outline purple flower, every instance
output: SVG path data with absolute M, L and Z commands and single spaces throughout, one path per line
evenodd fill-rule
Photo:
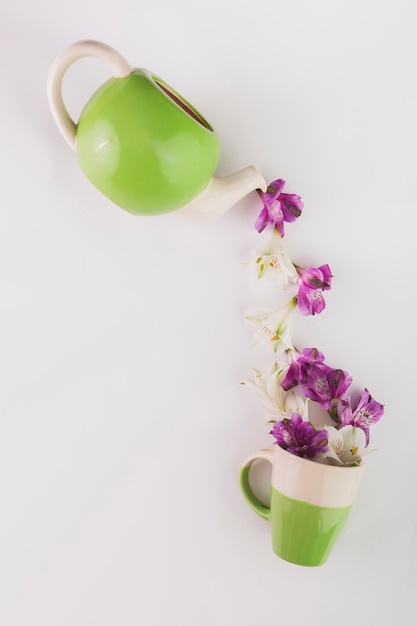
M 340 369 L 335 369 L 331 368 L 324 363 L 324 354 L 314 348 L 308 349 L 303 349 L 302 353 L 297 360 L 292 362 L 281 384 L 284 390 L 288 390 L 300 383 L 303 394 L 308 398 L 319 403 L 322 408 L 329 410 L 332 417 L 338 419 L 337 409 L 343 396 L 353 380 L 348 373 Z
M 276 440 L 276 444 L 291 453 L 301 457 L 312 459 L 319 453 L 323 453 L 327 451 L 328 439 L 328 432 L 324 429 L 320 430 L 316 430 L 310 422 L 304 421 L 299 414 L 292 412 L 291 417 L 275 423 L 270 434 L 274 436 Z
M 318 403 L 323 409 L 334 411 L 343 395 L 352 382 L 352 380 L 348 373 L 340 369 L 336 370 L 321 366 L 322 367 L 315 366 L 307 369 L 305 379 L 302 383 L 302 391 L 305 396 Z
M 326 264 L 316 268 L 311 267 L 307 269 L 297 267 L 299 278 L 298 306 L 302 314 L 306 316 L 322 312 L 326 305 L 322 291 L 331 289 L 331 283 L 332 275 L 330 267 Z
M 289 222 L 294 222 L 302 212 L 303 204 L 299 195 L 282 193 L 286 180 L 278 179 L 270 183 L 265 193 L 259 192 L 261 198 L 264 206 L 255 223 L 255 228 L 261 233 L 269 223 L 277 228 L 281 236 L 284 237 L 284 221 Z
M 312 369 L 317 368 L 318 370 L 326 372 L 329 368 L 324 363 L 324 354 L 315 348 L 305 348 L 297 358 L 291 362 L 290 366 L 286 374 L 281 383 L 284 390 L 288 390 L 303 382 L 306 378 L 308 368 Z
M 360 428 L 365 432 L 366 438 L 366 447 L 369 443 L 369 427 L 379 421 L 384 412 L 384 406 L 373 399 L 369 391 L 365 388 L 355 408 L 352 410 L 350 396 L 340 408 L 340 417 L 342 425 L 351 425 Z

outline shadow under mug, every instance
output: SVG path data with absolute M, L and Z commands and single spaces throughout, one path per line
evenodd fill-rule
M 274 449 L 262 450 L 247 458 L 241 470 L 240 477 L 241 487 L 246 501 L 257 514 L 271 523 L 272 543 L 273 551 L 284 560 L 300 565 L 309 566 L 317 566 L 325 563 L 348 517 L 357 494 L 364 470 L 364 465 L 350 467 L 327 465 L 296 456 L 277 445 Z M 272 464 L 272 471 L 269 506 L 265 506 L 253 492 L 249 482 L 250 467 L 257 460 L 265 460 Z

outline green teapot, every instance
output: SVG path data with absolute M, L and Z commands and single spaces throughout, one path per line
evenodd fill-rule
M 205 221 L 225 212 L 251 191 L 258 189 L 266 191 L 266 182 L 257 168 L 250 166 L 232 175 L 220 178 L 213 176 L 220 154 L 219 139 L 211 126 L 199 112 L 163 80 L 145 69 L 133 69 L 117 51 L 102 42 L 85 40 L 72 44 L 55 59 L 48 76 L 48 98 L 54 119 L 64 138 L 75 151 L 78 162 L 85 175 L 101 192 L 117 205 L 133 214 L 154 215 L 179 210 L 199 221 Z M 74 61 L 87 56 L 100 58 L 110 66 L 113 76 L 95 92 L 83 110 L 77 125 L 70 116 L 62 99 L 62 80 L 67 69 Z

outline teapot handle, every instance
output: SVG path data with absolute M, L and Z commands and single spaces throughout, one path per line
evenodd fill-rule
M 48 98 L 54 119 L 61 133 L 70 146 L 75 150 L 76 136 L 76 125 L 70 116 L 63 101 L 62 94 L 62 82 L 64 74 L 70 65 L 77 60 L 83 57 L 93 56 L 101 59 L 109 65 L 113 73 L 114 77 L 124 77 L 130 75 L 133 69 L 125 59 L 115 50 L 109 46 L 101 42 L 92 40 L 82 40 L 69 46 L 60 53 L 53 63 L 49 72 L 47 89 L 48 93 Z

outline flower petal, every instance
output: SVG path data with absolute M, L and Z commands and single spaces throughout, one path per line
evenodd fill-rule
M 313 290 L 319 289 L 323 289 L 323 274 L 319 268 L 309 267 L 308 269 L 298 268 L 297 270 L 304 288 L 309 288 Z
M 287 391 L 291 389 L 301 382 L 302 373 L 300 361 L 296 360 L 291 363 L 286 374 L 281 382 L 281 385 L 284 390 Z
M 304 205 L 300 197 L 296 194 L 291 194 L 281 193 L 280 196 L 281 204 L 285 222 L 293 222 L 301 215 L 302 211 Z
M 302 315 L 307 316 L 311 314 L 312 314 L 312 308 L 311 303 L 306 291 L 306 290 L 299 288 L 297 300 L 298 307 Z
M 273 202 L 280 196 L 281 192 L 285 185 L 285 179 L 276 179 L 269 184 L 265 193 L 261 193 L 261 197 L 265 202 L 268 207 Z
M 298 360 L 303 363 L 324 363 L 325 357 L 323 353 L 316 348 L 304 348 Z
M 266 208 L 264 207 L 260 213 L 255 223 L 255 227 L 258 232 L 262 232 L 268 224 L 269 223 L 268 218 L 268 212 Z
M 322 273 L 323 279 L 323 284 L 322 289 L 327 290 L 331 289 L 331 280 L 333 277 L 331 270 L 328 264 L 324 264 L 326 265 L 319 266 L 317 269 Z

